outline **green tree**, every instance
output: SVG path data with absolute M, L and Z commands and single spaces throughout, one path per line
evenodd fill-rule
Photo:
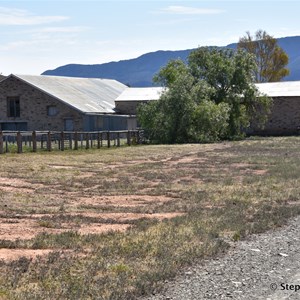
M 170 60 L 166 66 L 161 68 L 161 69 L 158 74 L 155 75 L 153 79 L 154 82 L 166 87 L 167 87 L 173 84 L 180 75 L 189 73 L 187 66 L 181 59 L 173 59 L 175 60 Z
M 251 120 L 255 117 L 260 116 L 264 117 L 270 105 L 270 100 L 264 96 L 258 97 L 259 93 L 252 80 L 252 74 L 255 67 L 253 56 L 244 52 L 224 49 L 202 47 L 197 49 L 190 54 L 187 65 L 179 60 L 169 62 L 154 79 L 167 87 L 159 100 L 139 107 L 138 112 L 138 117 L 142 127 L 148 131 L 151 140 L 162 143 L 174 143 L 212 141 L 228 138 L 236 138 L 241 136 L 245 128 L 249 127 Z
M 217 104 L 212 101 L 204 100 L 199 103 L 196 107 L 193 113 L 192 117 L 193 121 L 193 125 L 191 128 L 191 136 L 193 137 L 193 141 L 202 142 L 212 142 L 220 140 L 225 138 L 227 133 L 230 108 L 228 104 L 224 103 Z
M 146 129 L 151 140 L 162 143 L 182 143 L 187 140 L 190 140 L 189 131 L 192 122 L 191 117 L 195 108 L 195 102 L 193 98 L 194 94 L 193 89 L 193 79 L 191 75 L 185 72 L 176 74 L 176 77 L 172 78 L 170 88 L 163 93 L 159 101 L 153 101 L 145 105 L 140 106 L 138 109 L 138 113 L 139 121 L 144 129 Z M 170 68 L 172 68 L 173 60 L 170 64 Z M 170 79 L 165 78 L 166 82 Z M 168 70 L 168 67 L 163 70 Z
M 286 67 L 288 64 L 289 60 L 288 56 L 282 48 L 278 44 L 276 39 L 268 34 L 262 30 L 258 30 L 253 38 L 248 31 L 245 36 L 241 37 L 238 43 L 238 49 L 242 49 L 253 55 L 256 59 L 257 69 L 254 73 L 255 78 L 255 82 L 274 82 L 279 81 L 286 76 L 289 75 L 289 71 Z
M 222 103 L 227 103 L 230 107 L 230 111 L 227 138 L 235 138 L 243 134 L 243 129 L 249 127 L 252 119 L 258 114 L 265 116 L 269 108 L 269 100 L 265 97 L 258 97 L 258 91 L 253 82 L 252 76 L 256 66 L 253 56 L 242 51 L 235 51 L 231 49 L 213 47 L 215 48 L 202 47 L 192 52 L 189 57 L 189 66 L 191 74 L 199 81 L 204 80 L 211 88 L 212 92 L 210 92 L 209 99 L 217 104 Z

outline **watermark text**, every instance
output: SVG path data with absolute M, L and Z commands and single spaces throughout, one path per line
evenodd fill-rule
M 289 291 L 300 292 L 300 284 L 293 284 L 281 283 L 279 284 L 275 283 L 271 283 L 270 285 L 270 289 L 274 291 L 276 290 Z

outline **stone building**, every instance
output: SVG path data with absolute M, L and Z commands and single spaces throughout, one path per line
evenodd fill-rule
M 285 135 L 300 134 L 300 81 L 294 81 L 290 82 L 280 82 L 255 84 L 260 92 L 267 95 L 273 99 L 273 106 L 267 122 L 263 128 L 253 126 L 249 131 L 249 134 L 266 135 Z M 141 103 L 159 99 L 160 96 L 164 89 L 160 87 L 154 87 L 152 88 L 132 88 L 124 90 L 116 100 L 116 110 L 122 113 L 127 113 L 135 116 L 137 106 Z
M 300 81 L 293 81 L 289 82 L 285 82 L 265 83 L 255 84 L 260 92 L 267 95 L 273 99 L 273 106 L 267 122 L 263 128 L 253 126 L 249 131 L 249 134 L 266 135 L 291 135 L 300 133 Z M 150 88 L 132 88 L 124 90 L 116 100 L 116 111 L 133 115 L 135 115 L 137 106 L 141 103 L 144 103 L 153 100 L 158 100 L 164 89 L 160 87 L 154 87 Z
M 70 131 L 123 130 L 128 128 L 128 116 L 116 114 L 114 109 L 115 105 L 114 100 L 128 87 L 117 81 L 104 79 L 70 78 L 66 77 L 46 76 L 16 75 L 11 75 L 0 81 L 0 130 L 65 130 Z
M 263 129 L 253 128 L 252 134 L 267 135 L 292 135 L 299 134 L 300 124 L 300 81 L 292 81 L 288 82 L 284 82 L 264 83 L 256 84 L 259 91 L 267 95 L 273 99 L 273 106 L 270 114 L 268 120 Z
M 51 76 L 11 75 L 5 78 L 0 79 L 0 130 L 45 130 L 90 131 L 113 130 L 132 130 L 138 127 L 136 115 L 137 105 L 158 100 L 165 89 L 161 87 L 137 88 L 130 88 L 115 80 L 103 79 L 75 78 Z M 300 130 L 300 80 L 291 82 L 282 82 L 257 84 L 259 91 L 273 98 L 274 103 L 268 121 L 263 129 L 253 127 L 249 133 L 263 135 L 285 135 L 298 134 Z

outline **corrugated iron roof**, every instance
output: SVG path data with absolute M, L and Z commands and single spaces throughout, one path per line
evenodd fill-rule
M 160 87 L 146 87 L 144 88 L 128 88 L 121 93 L 122 94 L 118 96 L 115 101 L 143 101 L 158 100 L 165 89 L 166 88 Z
M 127 87 L 127 86 L 115 80 L 106 79 L 86 78 L 65 77 L 55 76 L 48 76 L 42 75 L 38 76 L 32 75 L 11 75 L 39 89 L 84 113 L 114 113 L 115 100 Z
M 288 81 L 284 82 L 280 82 L 264 83 L 260 83 L 256 84 L 256 86 L 260 92 L 264 93 L 265 94 L 270 97 L 285 97 L 291 96 L 289 97 L 296 96 L 300 96 L 300 81 Z
M 255 84 L 259 91 L 264 94 L 268 95 L 270 97 L 285 97 L 300 96 L 300 81 L 288 81 L 284 82 L 261 83 Z M 121 93 L 116 99 L 115 101 L 143 101 L 158 100 L 161 95 L 166 88 L 160 87 L 150 87 L 148 88 L 128 88 Z

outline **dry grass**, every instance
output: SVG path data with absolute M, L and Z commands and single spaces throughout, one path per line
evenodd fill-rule
M 300 212 L 300 154 L 298 137 L 254 139 L 238 142 L 200 145 L 142 146 L 72 152 L 11 154 L 0 156 L 0 228 L 1 240 L 0 258 L 4 259 L 0 264 L 0 299 L 123 299 L 132 299 L 159 289 L 162 281 L 175 275 L 179 269 L 199 259 L 215 255 L 226 250 L 230 244 L 252 233 L 261 232 L 282 224 L 290 217 Z

